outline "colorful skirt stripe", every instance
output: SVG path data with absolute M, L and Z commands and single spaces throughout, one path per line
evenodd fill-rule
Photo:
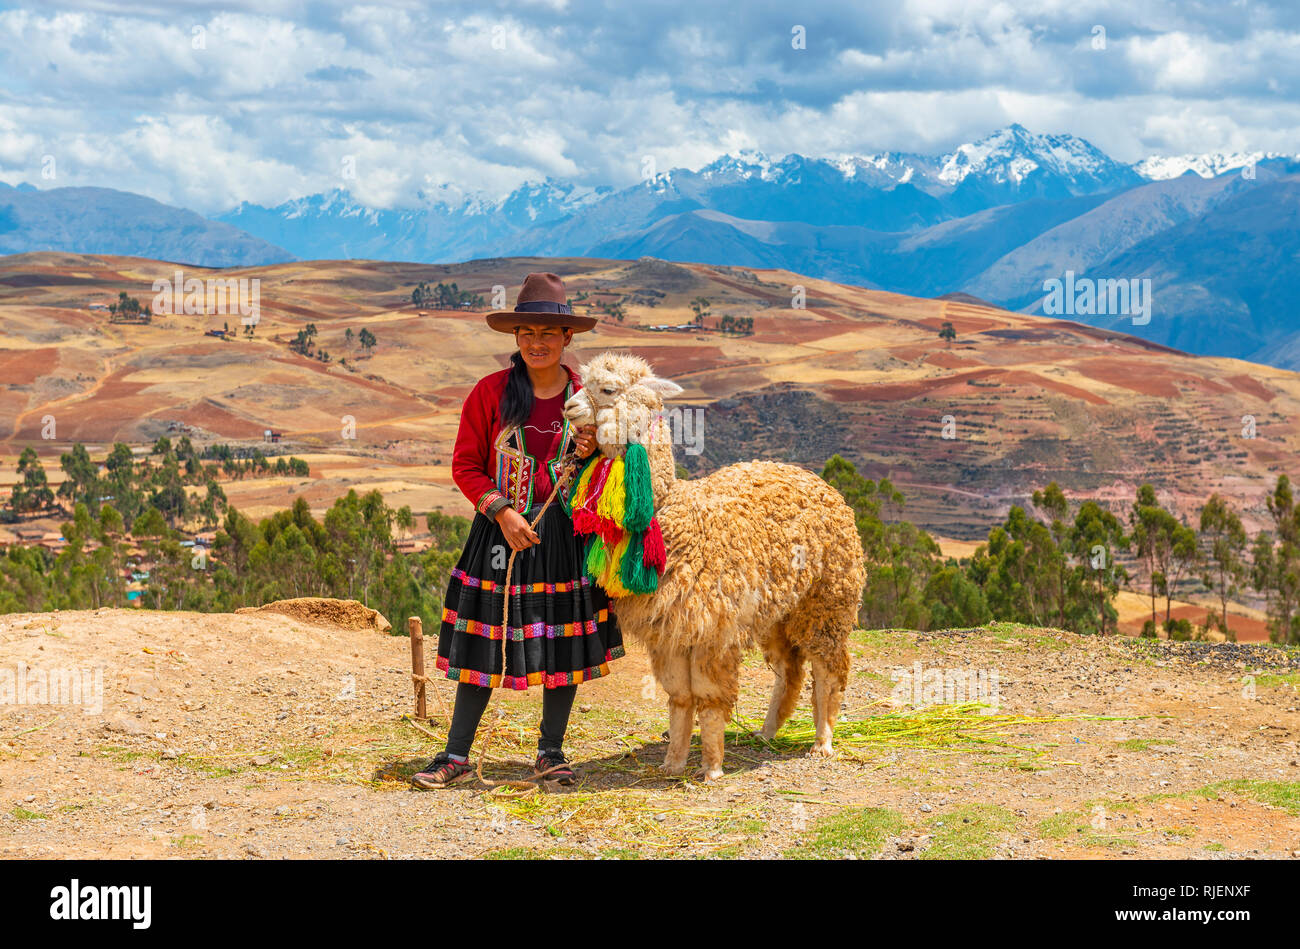
M 558 503 L 552 503 L 535 529 L 541 541 L 516 555 L 511 577 L 504 682 L 501 665 L 502 613 L 505 592 L 505 576 L 510 550 L 499 525 L 480 512 L 475 515 L 464 550 L 449 579 L 440 628 L 436 666 L 448 679 L 484 686 L 522 690 L 537 684 L 549 688 L 579 683 L 608 674 L 610 663 L 625 653 L 612 602 L 602 588 L 586 579 L 583 568 L 585 539 L 574 535 L 571 520 Z M 536 514 L 536 508 L 525 515 L 530 521 Z

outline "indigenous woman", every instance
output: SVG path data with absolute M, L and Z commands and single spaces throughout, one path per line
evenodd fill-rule
M 607 593 L 584 574 L 584 539 L 575 535 L 570 515 L 571 485 L 562 486 L 534 529 L 529 526 L 560 479 L 562 459 L 572 447 L 581 461 L 596 451 L 594 428 L 573 429 L 563 415 L 563 405 L 582 386 L 575 372 L 560 361 L 575 332 L 591 330 L 597 320 L 572 314 L 561 279 L 553 273 L 532 273 L 526 277 L 514 310 L 488 313 L 485 320 L 494 330 L 513 334 L 516 346 L 510 367 L 480 378 L 463 405 L 453 456 L 453 479 L 477 510 L 462 554 L 450 577 L 439 634 L 437 668 L 458 683 L 446 749 L 411 780 L 420 788 L 444 788 L 475 773 L 468 754 L 493 688 L 543 688 L 542 711 L 534 773 L 568 785 L 576 779 L 561 749 L 578 684 L 609 673 L 610 662 L 624 654 L 621 635 Z M 510 596 L 509 629 L 502 630 L 503 597 Z M 516 551 L 508 592 L 504 587 L 510 551 Z M 502 669 L 502 636 L 506 637 L 506 660 Z

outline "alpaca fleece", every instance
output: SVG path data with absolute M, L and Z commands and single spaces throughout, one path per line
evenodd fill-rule
M 579 369 L 585 386 L 566 403 L 566 415 L 574 425 L 596 424 L 598 447 L 609 458 L 620 456 L 631 442 L 646 447 L 657 518 L 667 559 L 656 592 L 619 597 L 615 606 L 621 629 L 646 644 L 657 679 L 669 696 L 670 738 L 664 766 L 670 774 L 684 771 L 695 714 L 700 718 L 704 777 L 722 776 L 723 733 L 738 695 L 740 662 L 745 648 L 760 647 L 776 678 L 762 734 L 772 738 L 796 705 L 807 664 L 812 665 L 816 740 L 811 754 L 832 755 L 831 736 L 849 671 L 848 640 L 855 626 L 865 581 L 864 557 L 853 513 L 837 491 L 813 473 L 791 465 L 761 461 L 733 464 L 698 480 L 677 480 L 670 428 L 662 416 L 663 398 L 683 391 L 674 382 L 656 377 L 643 358 L 623 353 L 601 353 Z

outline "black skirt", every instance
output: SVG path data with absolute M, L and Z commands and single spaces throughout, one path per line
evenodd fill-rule
M 534 685 L 550 688 L 578 683 L 608 674 L 610 662 L 624 654 L 622 638 L 608 593 L 586 577 L 583 563 L 587 540 L 574 534 L 571 520 L 557 501 L 552 503 L 535 529 L 541 542 L 517 553 L 511 573 L 509 627 L 504 683 L 501 655 L 503 592 L 510 549 L 499 524 L 480 512 L 475 514 L 463 553 L 451 575 L 442 613 L 436 666 L 451 680 L 485 686 L 522 690 Z M 524 515 L 530 523 L 540 506 Z

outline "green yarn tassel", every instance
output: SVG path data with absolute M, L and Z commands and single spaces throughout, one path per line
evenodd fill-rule
M 642 532 L 647 528 L 654 513 L 654 502 L 648 456 L 645 447 L 638 443 L 629 443 L 625 454 L 624 483 L 625 493 L 624 512 L 624 528 L 630 532 Z
M 622 563 L 620 577 L 625 588 L 636 594 L 652 593 L 657 590 L 658 574 L 653 567 L 646 566 L 643 559 L 645 532 L 641 531 L 631 538 Z
M 590 547 L 586 557 L 586 572 L 593 580 L 603 574 L 607 566 L 608 559 L 606 549 L 602 538 L 593 534 L 594 542 Z

